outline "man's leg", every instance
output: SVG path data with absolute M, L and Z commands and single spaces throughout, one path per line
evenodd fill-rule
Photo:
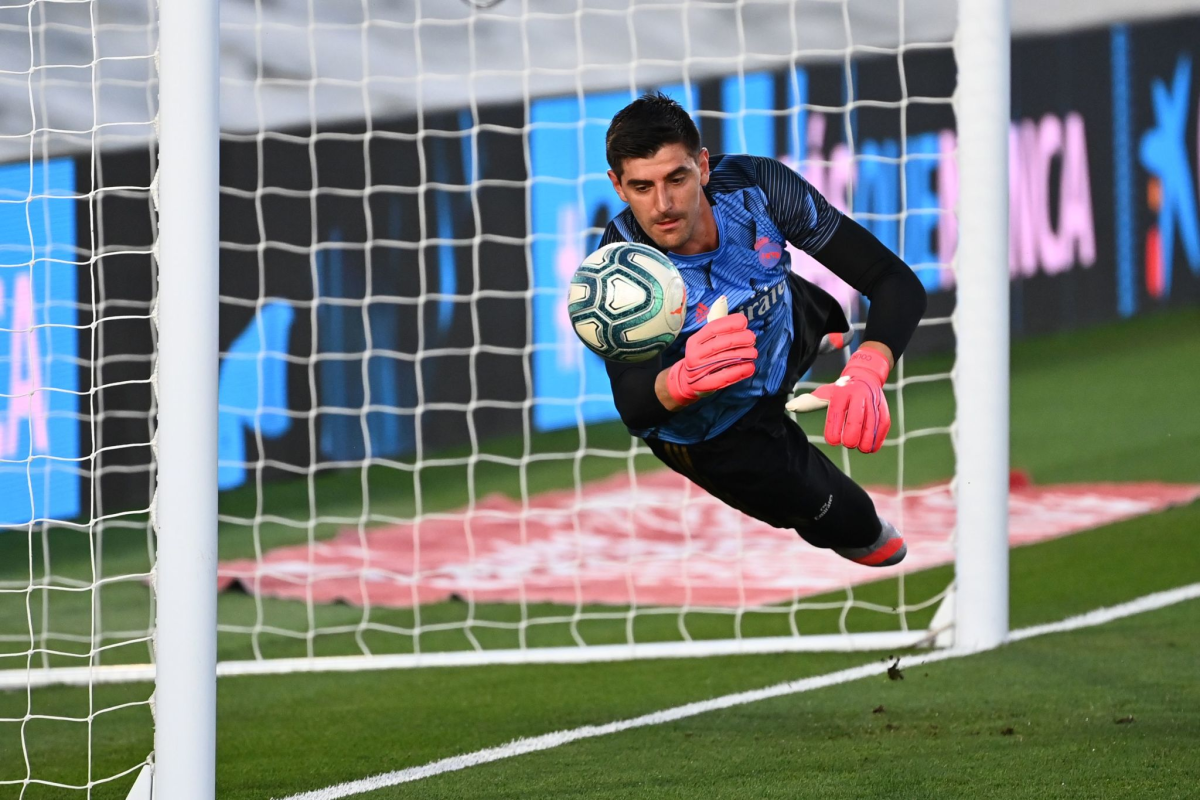
M 795 529 L 805 540 L 818 547 L 833 549 L 844 557 L 869 566 L 885 566 L 900 562 L 906 552 L 902 539 L 892 526 L 880 520 L 869 496 L 812 444 L 791 417 L 783 412 L 781 402 L 761 405 L 720 436 L 697 445 L 678 445 L 651 440 L 651 449 L 668 465 L 732 507 L 776 527 Z

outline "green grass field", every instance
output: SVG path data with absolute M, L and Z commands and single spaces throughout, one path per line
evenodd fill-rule
M 580 743 L 373 793 L 363 797 L 959 797 L 1186 797 L 1200 781 L 1200 686 L 1193 678 L 1200 655 L 1200 602 L 1189 603 L 1096 628 L 1011 645 L 995 652 L 907 671 L 904 681 L 867 680 Z M 839 669 L 886 655 L 797 654 L 590 665 L 497 667 L 225 679 L 219 685 L 219 798 L 280 797 L 555 730 L 619 719 L 701 699 Z M 1188 411 L 1200 392 L 1200 372 L 1178 368 L 1200 363 L 1200 310 L 1187 310 L 1079 333 L 1017 343 L 1012 354 L 1012 462 L 1040 483 L 1115 480 L 1200 481 L 1200 415 Z M 1200 580 L 1200 503 L 1012 552 L 1012 627 L 1052 620 Z M 30 714 L 86 719 L 89 711 L 145 700 L 150 687 L 138 685 L 2 693 L 0 721 L 0 782 L 33 777 L 78 785 L 97 777 L 132 767 L 150 751 L 152 733 L 145 704 L 106 712 L 87 722 L 24 718 Z M 423 511 L 461 506 L 469 476 L 477 493 L 518 490 L 516 469 L 483 462 L 472 467 L 423 470 L 420 485 Z M 0 596 L 0 634 L 27 630 L 26 616 L 51 615 L 54 630 L 87 632 L 91 618 L 89 593 L 52 592 L 47 608 L 40 594 Z M 307 631 L 307 609 L 300 603 L 263 600 L 261 616 L 252 597 L 227 593 L 219 605 L 223 624 L 262 622 L 288 630 Z M 148 591 L 136 581 L 103 588 L 102 619 L 106 631 L 146 628 Z M 585 431 L 591 454 L 580 459 L 580 473 L 589 479 L 626 468 L 627 436 L 611 425 Z M 401 517 L 415 508 L 412 473 L 378 469 L 369 474 L 371 510 Z M 363 503 L 358 472 L 317 478 L 315 500 L 322 516 L 358 515 Z M 918 485 L 946 476 L 952 461 L 945 437 L 932 437 L 906 453 L 905 484 Z M 53 574 L 91 580 L 89 543 L 82 534 L 60 531 L 49 537 Z M 922 426 L 948 423 L 951 406 L 944 384 L 906 389 L 905 418 Z M 102 553 L 107 572 L 146 568 L 145 533 L 106 534 Z M 0 798 L 123 798 L 132 778 L 84 792 L 0 784 Z M 0 580 L 29 576 L 30 548 L 18 534 L 0 536 Z M 300 518 L 309 505 L 307 486 L 274 484 L 264 502 L 272 513 Z M 531 462 L 525 476 L 532 491 L 572 485 L 572 474 L 558 463 Z M 895 459 L 853 458 L 853 473 L 866 484 L 895 482 Z M 226 523 L 221 532 L 222 558 L 250 555 L 254 544 L 244 527 Z M 907 577 L 909 596 L 931 596 L 945 586 L 950 570 L 942 568 Z M 308 640 L 280 635 L 258 637 L 264 655 L 302 655 Z M 689 630 L 700 636 L 730 635 L 729 616 L 689 615 Z M 359 651 L 352 632 L 312 640 L 317 655 Z M 318 625 L 354 624 L 363 618 L 359 608 L 316 608 Z M 404 652 L 412 640 L 379 630 L 363 634 L 377 652 Z M 304 539 L 304 531 L 277 524 L 259 530 L 265 547 Z M 787 621 L 777 614 L 745 621 L 745 634 L 784 633 Z M 638 640 L 678 637 L 672 617 L 644 622 Z M 222 513 L 252 517 L 257 498 L 235 493 L 222 498 Z M 588 642 L 624 641 L 624 621 L 587 627 Z M 222 635 L 221 658 L 251 657 L 250 636 Z M 422 649 L 465 647 L 466 637 L 459 631 L 422 636 Z M 536 440 L 540 452 L 576 448 L 578 431 Z M 462 604 L 423 608 L 423 621 L 462 619 Z M 569 643 L 566 626 L 543 626 L 530 644 Z M 145 661 L 144 643 L 115 649 L 105 663 Z M 411 626 L 411 611 L 373 611 L 371 623 Z M 474 630 L 487 647 L 515 646 L 509 631 Z M 517 619 L 511 606 L 481 606 L 475 618 Z M 856 597 L 895 598 L 894 581 L 856 591 Z M 853 621 L 856 630 L 884 626 L 893 618 L 878 614 Z M 944 370 L 945 360 L 933 359 L 910 365 L 908 374 Z M 805 630 L 833 629 L 836 620 L 813 613 Z M 521 454 L 520 441 L 488 444 L 497 455 Z M 40 536 L 33 554 L 35 576 L 44 570 Z M 87 644 L 55 641 L 58 649 L 86 653 Z M 25 660 L 0 657 L 0 668 L 15 668 Z M 10 654 L 25 649 L 3 641 Z

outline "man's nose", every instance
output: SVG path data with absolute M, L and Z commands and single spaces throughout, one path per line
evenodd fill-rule
M 661 213 L 669 212 L 673 206 L 673 201 L 668 187 L 664 184 L 656 187 L 655 194 L 656 206 L 656 210 Z

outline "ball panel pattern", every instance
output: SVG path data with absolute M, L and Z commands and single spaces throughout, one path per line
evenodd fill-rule
M 572 278 L 568 309 L 573 326 L 584 344 L 606 359 L 635 362 L 652 358 L 673 342 L 682 326 L 684 305 L 683 281 L 677 270 L 664 255 L 647 246 L 633 243 L 613 243 L 588 256 Z

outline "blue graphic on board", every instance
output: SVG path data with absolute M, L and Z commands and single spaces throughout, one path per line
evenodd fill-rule
M 437 215 L 437 234 L 442 243 L 438 245 L 438 271 L 439 281 L 438 290 L 440 297 L 437 306 L 437 325 L 439 333 L 445 334 L 452 322 L 454 310 L 454 302 L 453 297 L 457 292 L 455 248 L 450 242 L 454 237 L 453 228 L 452 201 L 449 191 L 434 192 Z
M 1157 213 L 1158 228 L 1161 244 L 1161 292 L 1170 296 L 1175 249 L 1176 231 L 1182 240 L 1189 265 L 1193 272 L 1200 274 L 1200 226 L 1186 137 L 1192 65 L 1191 56 L 1180 55 L 1170 88 L 1162 79 L 1155 78 L 1151 89 L 1156 126 L 1142 135 L 1139 152 L 1141 164 L 1161 182 L 1161 199 Z
M 1135 236 L 1135 216 L 1133 203 L 1132 152 L 1132 102 L 1130 86 L 1131 63 L 1129 26 L 1125 25 L 1114 25 L 1111 32 L 1111 57 L 1113 133 L 1114 219 L 1117 301 L 1118 313 L 1124 318 L 1136 313 L 1138 301 L 1136 282 Z
M 74 162 L 68 158 L 0 167 L 0 499 L 0 525 L 24 525 L 39 519 L 72 519 L 80 514 L 80 441 L 76 272 L 76 214 Z
M 366 271 L 361 252 L 333 246 L 320 250 L 316 256 L 318 284 L 318 402 L 320 406 L 318 444 L 321 455 L 331 461 L 354 461 L 409 452 L 415 445 L 411 409 L 415 402 L 406 389 L 400 367 L 398 304 L 389 302 L 366 302 Z M 327 239 L 334 246 L 344 238 L 336 228 Z M 365 436 L 362 421 L 364 407 L 367 422 Z M 365 377 L 362 359 L 367 360 Z M 347 300 L 341 303 L 324 300 Z
M 469 200 L 469 194 L 438 189 L 431 192 L 433 197 L 438 244 L 437 249 L 438 286 L 437 291 L 440 296 L 437 303 L 437 328 L 439 335 L 443 335 L 450 329 L 455 309 L 455 297 L 458 293 L 454 225 L 456 205 L 462 217 L 470 217 L 471 209 L 460 207 Z M 455 156 L 451 149 L 458 149 L 463 162 L 464 176 L 469 178 L 473 170 L 468 154 L 471 143 L 470 137 L 461 137 L 455 140 L 433 139 L 435 157 L 431 161 L 433 183 L 448 185 L 452 183 L 449 167 L 451 158 Z M 469 122 L 469 115 L 465 118 L 460 114 L 459 123 Z
M 611 118 L 635 97 L 627 91 L 541 100 L 532 104 L 530 141 L 531 163 L 531 218 L 534 291 L 533 304 L 533 352 L 534 424 L 538 431 L 618 419 L 603 361 L 582 346 L 572 329 L 566 312 L 565 294 L 572 274 L 585 257 L 595 249 L 604 225 L 623 207 L 608 178 L 604 141 Z M 691 96 L 681 85 L 661 89 L 691 111 Z
M 778 155 L 775 143 L 775 98 L 775 75 L 768 73 L 753 73 L 724 79 L 721 86 L 722 106 L 728 116 L 724 117 L 722 127 L 723 151 L 730 153 L 746 154 L 774 158 Z
M 859 158 L 854 196 L 853 211 L 855 218 L 883 244 L 898 255 L 900 248 L 898 205 L 900 190 L 899 156 L 900 150 L 898 141 L 869 139 L 860 143 L 858 148 Z
M 936 180 L 939 161 L 939 145 L 937 133 L 929 132 L 909 136 L 906 143 L 905 180 L 905 206 L 903 252 L 896 251 L 913 270 L 929 292 L 941 289 L 942 273 L 935 241 L 939 218 L 939 203 L 936 188 Z
M 808 77 L 807 72 L 801 68 L 793 67 L 788 77 L 787 95 L 789 108 L 792 112 L 789 118 L 788 131 L 789 138 L 787 151 L 790 155 L 790 163 L 796 165 L 806 156 L 808 141 Z
M 288 343 L 295 310 L 287 303 L 276 301 L 264 305 L 244 330 L 232 343 L 220 366 L 218 397 L 218 489 L 224 490 L 242 486 L 247 476 L 246 441 L 257 432 L 264 438 L 277 438 L 291 429 L 292 419 L 288 414 L 287 367 Z

